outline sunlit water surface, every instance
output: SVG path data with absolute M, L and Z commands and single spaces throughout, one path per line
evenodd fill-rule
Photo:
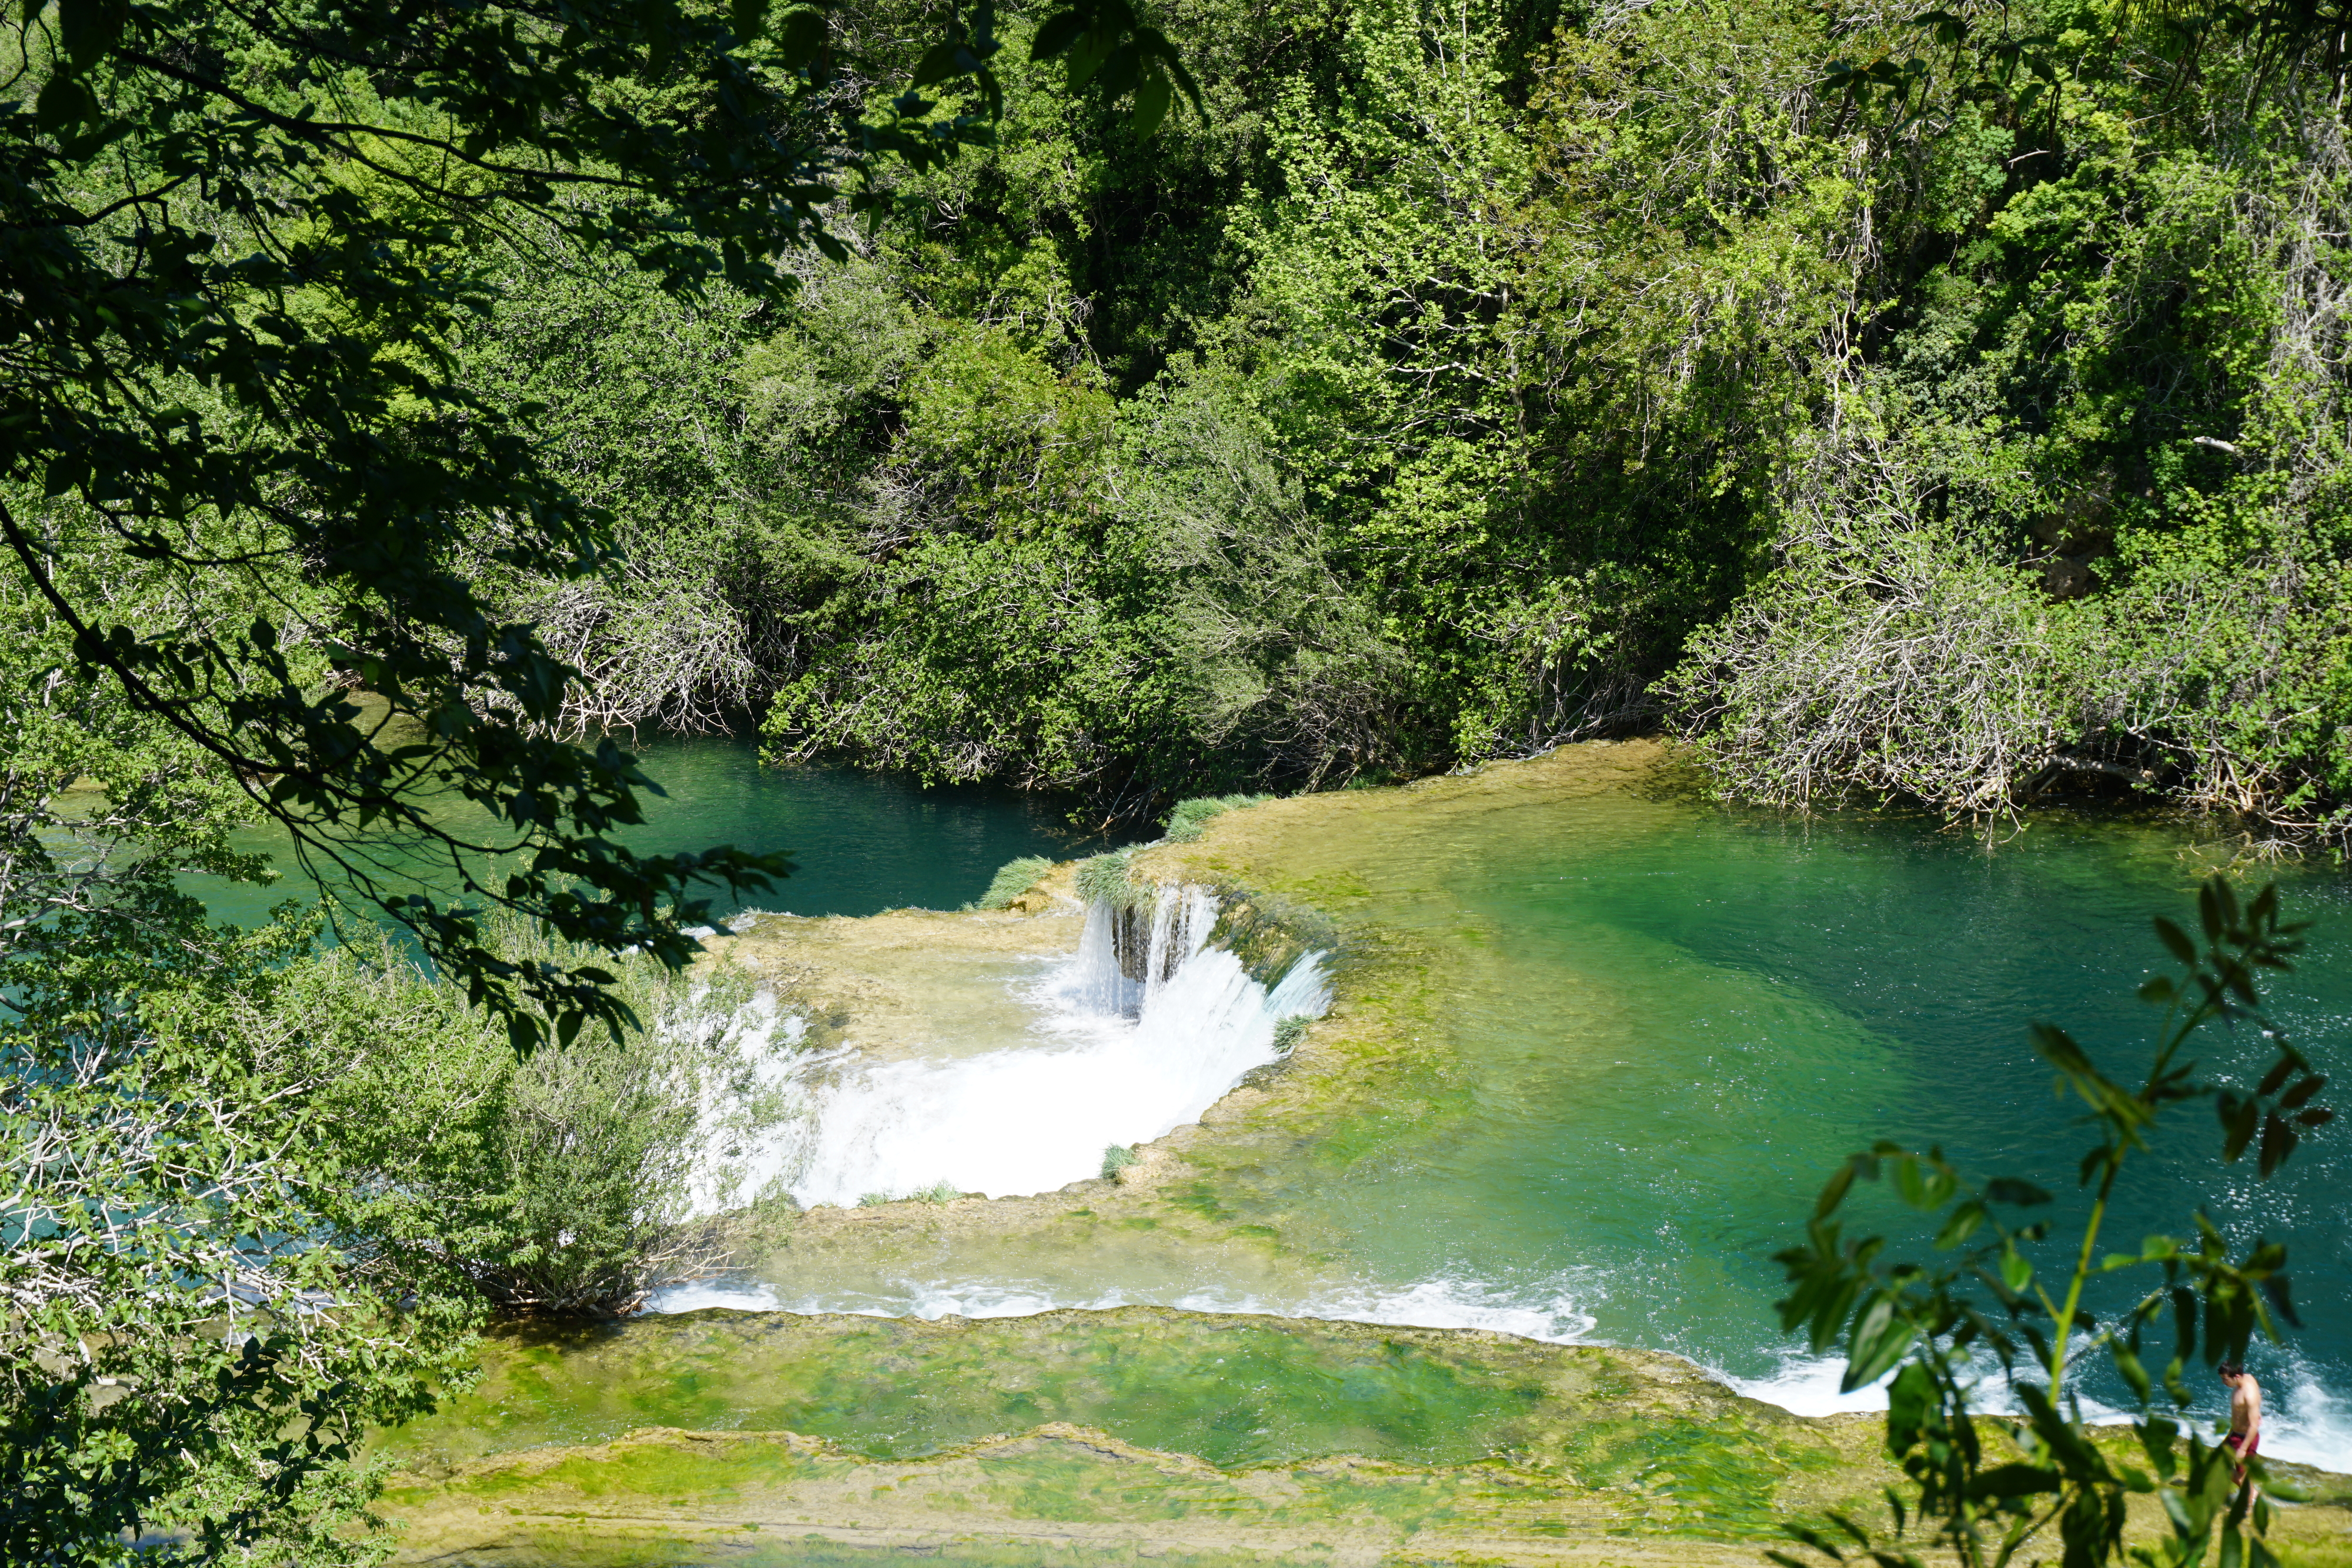
M 1499 811 L 1423 836 L 1360 846 L 1369 915 L 1472 946 L 1454 1024 L 1467 1070 L 1445 1114 L 1328 1181 L 1310 1200 L 1377 1276 L 1454 1281 L 1588 1320 L 1591 1336 L 1680 1352 L 1739 1376 L 1777 1402 L 1819 1410 L 1835 1398 L 1834 1370 L 1790 1354 L 1769 1317 L 1780 1284 L 1769 1255 L 1791 1241 L 1822 1180 L 1843 1155 L 1879 1136 L 1941 1147 L 1967 1170 L 2023 1175 L 2064 1190 L 2089 1135 L 2026 1044 L 2028 1019 L 2060 1021 L 2121 1077 L 2141 1060 L 2158 1015 L 2133 995 L 2162 958 L 2147 925 L 2154 910 L 2184 917 L 2201 862 L 2178 832 L 2048 822 L 1995 849 L 1918 822 L 1849 819 L 1801 825 L 1703 808 L 1609 798 Z M 2321 1137 L 2271 1184 L 2216 1165 L 2219 1128 L 2201 1105 L 2178 1113 L 2178 1156 L 2127 1168 L 2107 1240 L 2127 1249 L 2150 1232 L 2189 1233 L 2200 1202 L 2237 1242 L 2262 1233 L 2290 1242 L 2306 1327 L 2285 1351 L 2256 1351 L 2255 1363 L 2282 1398 L 2273 1448 L 2351 1468 L 2352 1232 L 2345 1207 L 2352 1164 L 2341 1132 Z M 2291 1034 L 2332 1061 L 2352 1040 L 2352 885 L 2333 871 L 2283 873 L 2292 909 L 2315 925 L 2301 970 L 2279 985 L 2275 1011 Z M 2263 1043 L 2215 1033 L 2200 1049 L 2213 1066 L 2246 1081 L 2268 1064 Z M 2092 1393 L 2122 1398 L 2111 1375 L 2093 1375 Z

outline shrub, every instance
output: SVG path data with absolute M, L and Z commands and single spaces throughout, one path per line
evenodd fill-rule
M 598 1030 L 517 1061 L 504 1030 L 454 987 L 429 977 L 386 942 L 367 949 L 338 949 L 295 969 L 266 1007 L 252 1007 L 242 1026 L 251 1037 L 315 1061 L 328 1081 L 323 1109 L 353 1179 L 380 1197 L 370 1217 L 378 1242 L 448 1273 L 499 1312 L 608 1316 L 630 1313 L 659 1285 L 709 1274 L 729 1260 L 723 1226 L 694 1215 L 694 1184 L 709 1181 L 708 1153 L 782 1113 L 778 1091 L 761 1085 L 748 1057 L 741 1009 L 752 995 L 749 977 L 730 967 L 673 975 L 645 956 L 611 960 L 616 992 L 643 1024 L 616 1037 Z M 508 962 L 563 961 L 547 938 L 518 920 L 493 927 L 492 946 Z M 707 1202 L 756 1197 L 714 1183 Z
M 950 1181 L 942 1179 L 912 1195 L 915 1199 L 936 1205 L 942 1205 L 952 1202 L 962 1196 L 961 1190 Z
M 1114 1178 L 1119 1172 L 1139 1163 L 1139 1157 L 1131 1147 L 1113 1145 L 1107 1147 L 1102 1159 L 1101 1175 L 1106 1179 Z
M 1276 1024 L 1272 1041 L 1275 1050 L 1281 1055 L 1288 1056 L 1303 1040 L 1312 1019 L 1306 1014 L 1292 1014 L 1282 1018 Z
M 2037 590 L 1965 535 L 1892 511 L 1809 517 L 1782 542 L 1790 563 L 1722 622 L 1691 638 L 1689 661 L 1665 685 L 1718 779 L 1735 793 L 1777 804 L 1801 805 L 1853 792 L 1878 798 L 1911 797 L 1956 812 L 2000 813 L 2014 810 L 2018 784 L 2050 763 L 2065 742 L 2064 703 L 2046 609 Z

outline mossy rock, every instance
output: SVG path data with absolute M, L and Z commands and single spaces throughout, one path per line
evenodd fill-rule
M 863 1460 L 794 1434 L 645 1431 L 611 1444 L 477 1460 L 434 1484 L 403 1484 L 386 1495 L 385 1509 L 402 1523 L 402 1560 L 530 1568 L 641 1568 L 697 1563 L 835 1565 L 913 1556 L 969 1568 L 1055 1568 L 1148 1563 L 1171 1568 L 1441 1563 L 1658 1565 L 1762 1563 L 1754 1544 L 1689 1537 L 1644 1541 L 1632 1534 L 1640 1521 L 1609 1499 L 1558 1479 L 1492 1466 L 1429 1469 L 1349 1459 L 1228 1472 L 1185 1456 L 1139 1448 L 1095 1429 L 1053 1424 L 914 1462 Z
M 1218 886 L 1221 906 L 1209 943 L 1235 954 L 1251 977 L 1271 990 L 1307 953 L 1317 952 L 1337 955 L 1342 947 L 1339 930 L 1328 917 L 1307 905 L 1232 886 Z

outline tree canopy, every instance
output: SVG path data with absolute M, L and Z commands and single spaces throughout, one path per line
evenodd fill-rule
M 517 989 L 544 1002 L 561 1038 L 614 1009 L 596 966 L 513 965 L 479 940 L 481 910 L 504 904 L 604 951 L 642 946 L 674 966 L 690 954 L 701 886 L 761 888 L 787 862 L 731 849 L 638 855 L 612 839 L 654 786 L 610 738 L 583 748 L 554 731 L 572 673 L 527 622 L 501 613 L 474 580 L 478 562 L 546 581 L 580 581 L 618 569 L 608 513 L 571 493 L 542 460 L 530 404 L 494 405 L 454 375 L 453 326 L 493 309 L 478 248 L 488 235 L 623 259 L 668 298 L 692 299 L 719 279 L 756 300 L 782 301 L 798 279 L 775 258 L 803 249 L 845 257 L 835 226 L 889 205 L 877 167 L 930 170 L 989 137 L 1000 103 L 992 11 L 946 18 L 900 93 L 878 104 L 830 8 L 614 0 L 535 5 L 307 2 L 203 5 L 32 0 L 19 8 L 0 98 L 0 536 L 73 651 L 291 832 L 299 853 L 388 908 L 529 1047 L 541 1014 L 516 1004 Z M 1059 12 L 1034 43 L 1153 128 L 1190 80 L 1163 39 L 1113 0 Z M 378 848 L 394 834 L 436 847 L 450 873 L 446 892 L 386 881 Z M 480 808 L 485 831 L 454 830 L 445 806 L 458 799 Z

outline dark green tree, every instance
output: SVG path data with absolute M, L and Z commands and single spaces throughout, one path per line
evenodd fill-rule
M 824 3 L 772 14 L 765 1 L 579 0 L 519 5 L 243 0 L 218 5 L 22 0 L 0 77 L 0 528 L 11 562 L 71 631 L 74 650 L 289 831 L 302 858 L 384 907 L 508 1023 L 519 1047 L 622 1015 L 595 965 L 512 964 L 480 940 L 480 913 L 503 904 L 596 949 L 643 946 L 674 967 L 691 955 L 701 887 L 761 888 L 787 864 L 730 849 L 641 855 L 614 841 L 653 785 L 618 746 L 572 747 L 552 731 L 571 671 L 527 624 L 499 619 L 458 565 L 469 558 L 560 580 L 614 568 L 610 520 L 549 477 L 525 410 L 499 411 L 458 387 L 445 347 L 448 324 L 489 304 L 465 240 L 522 225 L 629 261 L 679 295 L 718 278 L 780 305 L 793 281 L 773 258 L 802 246 L 843 255 L 830 224 L 886 206 L 879 165 L 933 166 L 989 136 L 999 105 L 992 7 L 947 16 L 900 95 L 877 106 Z M 1068 58 L 1072 86 L 1130 99 L 1133 123 L 1148 131 L 1190 83 L 1168 43 L 1116 0 L 1087 0 L 1045 21 L 1032 53 Z M 392 834 L 424 842 L 448 869 L 446 892 L 398 885 L 375 851 Z M 446 807 L 462 799 L 488 827 L 459 831 Z M 356 690 L 384 699 L 363 717 Z

